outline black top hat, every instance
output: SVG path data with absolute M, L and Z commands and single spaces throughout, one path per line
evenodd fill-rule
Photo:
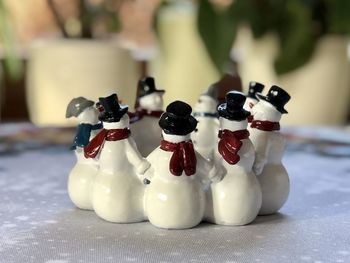
M 245 104 L 246 97 L 243 93 L 236 91 L 231 91 L 226 94 L 226 103 L 224 103 L 218 106 L 218 110 L 219 116 L 228 119 L 228 120 L 239 121 L 245 120 L 250 114 L 249 111 L 244 110 L 243 108 L 244 102 Z
M 102 98 L 104 97 L 99 98 L 100 105 L 103 107 L 104 111 L 100 113 L 99 118 L 101 121 L 108 122 L 119 122 L 122 117 L 128 110 L 128 106 L 126 105 L 119 105 L 117 94 L 113 94 L 107 97 Z
M 163 131 L 168 134 L 181 135 L 186 135 L 194 131 L 197 125 L 197 120 L 191 115 L 192 109 L 190 105 L 181 101 L 174 101 L 167 106 L 166 111 L 162 115 L 159 120 L 159 124 Z
M 264 100 L 268 102 L 274 106 L 277 110 L 283 114 L 284 113 L 288 113 L 284 108 L 284 106 L 290 99 L 291 98 L 289 94 L 284 90 L 278 86 L 277 85 L 273 85 L 268 92 L 269 93 L 265 96 L 261 95 L 262 94 L 257 94 L 257 96 L 259 100 Z
M 157 90 L 155 84 L 154 78 L 152 77 L 147 77 L 139 81 L 138 84 L 139 93 L 138 96 L 139 98 L 150 94 L 156 92 L 160 93 L 164 93 L 166 91 L 164 90 Z
M 264 88 L 264 85 L 258 82 L 251 81 L 249 84 L 249 88 L 247 96 L 253 99 L 259 100 L 258 99 L 256 95 L 256 93 L 261 93 Z

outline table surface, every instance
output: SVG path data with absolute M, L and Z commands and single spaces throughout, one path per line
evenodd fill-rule
M 66 145 L 52 139 L 54 134 L 71 136 L 71 131 L 46 129 L 44 136 L 30 125 L 0 125 L 0 262 L 9 263 L 16 262 L 57 263 L 82 262 L 251 262 L 350 262 L 350 133 L 344 129 L 321 128 L 294 128 L 283 130 L 289 140 L 284 163 L 290 175 L 291 189 L 289 200 L 277 215 L 258 217 L 251 225 L 234 227 L 203 224 L 191 230 L 164 230 L 155 228 L 147 222 L 132 224 L 117 224 L 109 223 L 97 217 L 93 212 L 76 209 L 69 199 L 66 189 L 67 176 L 75 162 L 75 158 Z M 18 132 L 19 127 L 26 131 Z

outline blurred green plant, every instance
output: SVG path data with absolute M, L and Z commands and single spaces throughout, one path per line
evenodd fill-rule
M 0 42 L 2 45 L 2 52 L 3 52 L 1 60 L 3 61 L 5 71 L 12 79 L 16 80 L 20 78 L 22 74 L 23 70 L 22 64 L 18 56 L 18 51 L 16 48 L 16 42 L 14 34 L 14 29 L 12 25 L 9 13 L 3 1 L 4 0 L 0 0 Z
M 308 62 L 312 55 L 318 41 L 324 34 L 341 34 L 346 35 L 350 33 L 350 1 L 346 0 L 287 0 L 283 1 L 277 0 L 235 0 L 232 4 L 225 8 L 219 8 L 212 3 L 215 1 L 204 0 L 200 0 L 197 23 L 199 32 L 213 62 L 219 71 L 223 71 L 226 64 L 229 60 L 229 56 L 232 45 L 235 39 L 238 27 L 244 24 L 249 25 L 255 38 L 257 39 L 271 32 L 276 34 L 279 40 L 280 46 L 280 52 L 275 62 L 275 69 L 278 74 L 283 74 L 294 70 Z
M 47 0 L 48 5 L 62 34 L 66 38 L 79 38 L 90 39 L 96 37 L 94 34 L 94 27 L 98 22 L 102 21 L 108 32 L 114 32 L 118 31 L 120 26 L 120 22 L 118 18 L 118 10 L 124 0 L 102 0 L 97 3 L 93 3 L 87 0 L 78 0 L 73 2 L 77 5 L 79 16 L 74 19 L 79 28 L 77 35 L 75 30 L 70 30 L 72 24 L 70 19 L 65 19 L 61 14 L 54 0 Z

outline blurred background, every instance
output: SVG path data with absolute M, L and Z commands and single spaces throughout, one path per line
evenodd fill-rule
M 289 125 L 346 125 L 350 119 L 350 50 L 349 45 L 350 23 L 350 0 L 200 0 L 194 1 L 186 0 L 169 1 L 153 0 L 0 0 L 0 121 L 5 122 L 29 121 L 40 126 L 68 126 L 74 124 L 65 119 L 66 106 L 73 97 L 82 96 L 93 100 L 117 92 L 122 101 L 132 108 L 135 103 L 137 81 L 141 76 L 154 75 L 159 88 L 165 89 L 165 105 L 176 99 L 184 100 L 193 106 L 200 94 L 211 84 L 220 81 L 223 94 L 229 89 L 247 90 L 249 81 L 257 81 L 266 84 L 266 91 L 273 84 L 281 85 L 293 97 L 286 107 L 289 112 L 283 119 L 283 123 Z

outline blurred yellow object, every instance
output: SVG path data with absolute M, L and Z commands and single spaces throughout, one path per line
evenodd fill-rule
M 196 10 L 194 4 L 190 1 L 179 1 L 178 4 L 165 8 L 159 13 L 159 40 L 161 44 L 159 55 L 152 64 L 152 71 L 156 77 L 160 87 L 166 90 L 164 98 L 166 105 L 175 100 L 183 100 L 193 106 L 197 100 L 199 95 L 207 89 L 209 85 L 217 81 L 220 76 L 211 61 L 200 38 L 196 25 Z
M 28 59 L 27 96 L 30 118 L 33 123 L 39 125 L 72 125 L 74 120 L 65 120 L 65 110 L 70 100 L 75 97 L 82 96 L 95 101 L 100 97 L 108 96 L 116 91 L 123 104 L 128 104 L 132 110 L 135 101 L 136 87 L 138 76 L 136 63 L 131 58 L 129 52 L 123 50 L 116 44 L 109 41 L 85 40 L 55 40 L 57 41 L 35 42 L 30 50 Z

